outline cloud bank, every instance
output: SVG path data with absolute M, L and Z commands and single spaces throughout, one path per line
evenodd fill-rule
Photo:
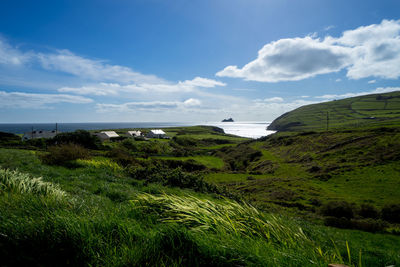
M 347 70 L 347 77 L 351 79 L 359 79 L 369 77 L 373 77 L 389 79 L 397 79 L 400 75 L 400 20 L 384 20 L 379 24 L 374 24 L 343 32 L 342 36 L 338 38 L 328 36 L 323 39 L 307 36 L 303 38 L 294 38 L 282 39 L 265 45 L 258 53 L 258 57 L 241 68 L 231 64 L 215 74 L 220 77 L 226 77 L 241 78 L 252 81 L 267 82 L 295 81 L 313 77 L 317 75 Z

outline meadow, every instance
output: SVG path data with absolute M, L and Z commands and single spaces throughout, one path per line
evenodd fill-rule
M 35 140 L 22 142 L 18 136 L 2 133 L 0 145 L 0 254 L 3 266 L 68 266 L 310 266 L 326 266 L 331 263 L 341 263 L 350 266 L 396 266 L 400 264 L 400 197 L 399 192 L 400 126 L 385 124 L 379 127 L 374 124 L 357 127 L 324 131 L 299 131 L 281 132 L 256 140 L 226 135 L 218 128 L 206 126 L 164 128 L 171 139 L 135 140 L 127 137 L 101 143 L 87 131 L 61 134 L 53 140 Z

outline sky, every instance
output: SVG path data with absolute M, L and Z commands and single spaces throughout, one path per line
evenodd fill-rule
M 212 122 L 231 117 L 238 121 L 271 121 L 283 113 L 304 105 L 370 93 L 381 93 L 400 90 L 400 1 L 396 0 L 301 0 L 91 0 L 34 0 L 2 0 L 0 4 L 0 123 L 74 122 Z

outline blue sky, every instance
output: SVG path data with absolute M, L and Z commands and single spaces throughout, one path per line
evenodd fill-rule
M 228 117 L 243 121 L 270 121 L 285 112 L 302 105 L 368 93 L 400 90 L 400 2 L 396 1 L 254 0 L 163 0 L 33 1 L 5 0 L 0 3 L 0 122 L 87 122 L 162 121 L 203 122 L 218 121 Z

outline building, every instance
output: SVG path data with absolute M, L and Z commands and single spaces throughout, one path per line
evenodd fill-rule
M 57 135 L 57 131 L 55 130 L 51 131 L 39 130 L 35 130 L 33 131 L 24 133 L 22 140 L 24 141 L 32 139 L 45 138 L 53 138 Z
M 166 138 L 166 134 L 163 130 L 159 129 L 153 129 L 155 130 L 150 130 L 147 135 L 148 138 Z
M 119 135 L 114 131 L 103 131 L 99 133 L 94 134 L 97 136 L 97 137 L 103 141 L 106 140 L 110 140 L 108 139 L 119 137 Z
M 141 131 L 128 131 L 127 134 L 128 136 L 133 137 L 140 137 L 142 135 Z

